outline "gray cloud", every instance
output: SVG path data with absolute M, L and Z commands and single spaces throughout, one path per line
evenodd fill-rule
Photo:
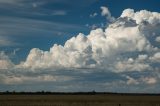
M 1 70 L 0 81 L 1 91 L 10 90 L 15 90 L 19 91 L 23 90 L 28 91 L 27 86 L 31 86 L 30 87 L 29 91 L 43 90 L 58 91 L 90 91 L 94 90 L 98 91 L 125 92 L 148 92 L 153 93 L 159 92 L 159 81 L 160 77 L 156 74 L 158 71 L 152 72 L 154 71 L 133 72 L 127 72 L 119 73 L 107 72 L 107 70 L 101 70 L 81 69 L 75 70 L 77 69 L 69 70 L 57 70 L 53 71 L 53 69 L 41 70 L 30 71 L 22 69 L 18 69 L 14 70 Z M 84 73 L 88 71 L 93 71 L 90 73 Z M 15 85 L 20 88 L 14 88 Z M 6 88 L 5 89 L 6 86 L 11 86 Z

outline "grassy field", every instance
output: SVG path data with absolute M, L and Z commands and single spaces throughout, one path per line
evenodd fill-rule
M 24 94 L 26 95 L 0 95 L 0 106 L 160 106 L 160 96 L 152 95 L 137 95 L 139 96 L 133 95 L 123 95 L 109 94 L 105 94 L 87 95 L 28 95 Z

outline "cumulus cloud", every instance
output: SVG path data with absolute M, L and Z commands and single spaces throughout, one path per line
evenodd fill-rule
M 131 58 L 130 57 L 127 61 L 123 61 L 117 62 L 115 66 L 117 71 L 119 72 L 128 71 L 138 71 L 151 70 L 151 68 L 149 64 L 145 63 L 141 62 L 143 63 L 139 62 L 134 61 L 132 58 Z
M 0 53 L 0 70 L 3 69 L 9 69 L 14 68 L 14 65 L 6 54 L 2 51 Z
M 22 67 L 34 69 L 49 68 L 54 68 L 52 67 L 61 68 L 92 68 L 105 69 L 109 69 L 115 72 L 133 71 L 137 71 L 152 70 L 151 62 L 150 64 L 149 59 L 153 54 L 160 50 L 158 47 L 154 47 L 148 37 L 148 33 L 145 33 L 144 30 L 148 30 L 151 26 L 153 27 L 160 23 L 159 13 L 151 12 L 144 10 L 139 11 L 135 12 L 131 9 L 127 9 L 123 11 L 122 15 L 118 18 L 112 23 L 104 30 L 100 28 L 91 31 L 89 35 L 85 35 L 81 33 L 65 42 L 64 46 L 55 44 L 51 47 L 49 51 L 44 51 L 37 48 L 33 48 L 30 52 L 25 62 L 23 62 L 18 66 Z M 149 31 L 150 32 L 158 34 L 160 33 L 151 28 Z M 159 58 L 156 53 L 152 58 L 152 60 Z M 103 6 L 103 15 L 105 15 L 107 10 Z M 149 24 L 144 24 L 144 21 Z M 146 54 L 141 54 L 143 52 Z
M 157 79 L 154 77 L 149 76 L 137 78 L 138 79 L 133 78 L 130 76 L 125 76 L 127 79 L 126 83 L 129 85 L 134 85 L 143 84 L 141 83 L 146 84 L 156 84 L 157 83 Z
M 89 31 L 91 32 L 87 35 L 80 33 L 78 35 L 67 40 L 63 46 L 55 44 L 47 51 L 40 50 L 39 48 L 33 48 L 29 53 L 26 60 L 15 66 L 3 52 L 0 59 L 1 64 L 0 69 L 11 69 L 13 66 L 15 69 L 26 70 L 22 72 L 37 73 L 41 73 L 48 72 L 45 70 L 50 70 L 47 74 L 54 72 L 53 76 L 48 76 L 44 77 L 41 75 L 38 80 L 41 81 L 47 79 L 47 81 L 53 80 L 57 82 L 57 79 L 54 80 L 56 73 L 64 73 L 68 76 L 73 77 L 78 75 L 79 77 L 75 80 L 80 82 L 83 81 L 82 79 L 89 83 L 95 80 L 100 80 L 106 83 L 108 83 L 101 79 L 105 79 L 110 78 L 110 80 L 113 81 L 112 85 L 117 85 L 117 83 L 126 85 L 127 86 L 131 85 L 148 84 L 157 84 L 159 77 L 153 73 L 159 73 L 159 67 L 158 67 L 160 60 L 160 49 L 155 44 L 157 40 L 149 38 L 152 38 L 154 34 L 156 38 L 160 33 L 159 29 L 160 27 L 160 13 L 143 10 L 135 12 L 133 9 L 125 9 L 122 13 L 122 15 L 110 23 L 105 29 L 99 28 Z M 109 10 L 105 7 L 101 7 L 103 15 L 112 18 Z M 29 77 L 19 77 L 24 80 L 21 81 L 28 81 L 28 79 L 33 79 Z M 21 83 L 17 77 L 13 77 L 13 81 Z M 12 78 L 5 83 L 11 83 Z M 101 74 L 100 77 L 96 77 L 97 74 Z M 116 76 L 113 78 L 108 77 L 110 76 Z M 135 77 L 135 72 L 136 74 L 138 78 Z M 103 75 L 110 75 L 108 76 L 102 76 Z M 122 75 L 125 74 L 125 77 Z M 69 72 L 66 70 L 70 70 Z
M 157 38 L 156 36 L 156 41 L 159 42 L 160 42 L 160 36 L 158 36 Z
M 126 76 L 127 80 L 128 79 L 127 83 L 128 85 L 133 84 L 137 84 L 135 85 L 139 84 L 139 82 L 133 78 L 129 76 Z
M 142 81 L 147 84 L 155 84 L 157 82 L 156 78 L 150 77 L 145 77 L 140 79 L 142 80 Z
M 102 6 L 100 7 L 102 11 L 101 14 L 102 16 L 106 16 L 107 20 L 111 22 L 114 21 L 114 17 L 112 17 L 110 12 L 108 8 L 109 7 Z
M 93 18 L 97 16 L 99 14 L 95 13 L 92 13 L 94 14 L 90 14 L 90 17 Z
M 150 59 L 155 62 L 160 62 L 160 52 L 155 53 L 152 57 L 151 55 Z

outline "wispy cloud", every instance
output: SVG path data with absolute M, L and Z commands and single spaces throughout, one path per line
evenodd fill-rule
M 0 0 L 0 3 L 12 3 L 13 4 L 18 2 L 20 0 Z
M 59 33 L 69 33 L 68 30 L 75 30 L 80 29 L 78 30 L 83 30 L 85 29 L 81 26 L 70 24 L 60 23 L 51 21 L 39 20 L 29 19 L 25 18 L 11 17 L 0 17 L 0 22 L 4 24 L 1 24 L 0 26 L 0 30 L 1 28 L 0 33 L 2 37 L 3 35 L 12 37 L 13 35 L 17 34 L 21 36 L 25 35 L 27 33 L 31 33 L 35 32 L 33 33 L 46 32 L 50 32 L 54 34 L 58 34 L 59 36 Z M 27 36 L 38 36 L 36 35 L 29 35 L 27 34 Z M 46 36 L 45 34 L 44 36 Z
M 50 14 L 55 15 L 67 15 L 67 12 L 66 11 L 58 10 L 56 11 L 54 11 Z
M 17 45 L 19 44 L 15 42 L 11 39 L 3 36 L 0 36 L 0 47 L 1 47 L 11 46 L 9 47 Z M 1 33 L 1 32 L 0 31 L 0 33 Z
M 1 16 L 0 19 L 0 23 L 4 23 L 2 24 L 0 24 L 0 45 L 1 47 L 8 46 L 16 46 L 21 45 L 19 41 L 22 37 L 23 40 L 23 37 L 30 39 L 32 37 L 45 37 L 60 36 L 70 36 L 72 35 L 71 31 L 82 31 L 86 29 L 82 26 L 71 24 L 63 23 L 51 21 L 39 20 L 35 19 L 37 20 L 27 18 L 11 17 L 5 16 Z M 19 37 L 15 39 L 15 36 L 19 36 Z
M 95 11 L 95 13 L 91 14 L 90 15 L 91 18 L 93 18 L 97 16 L 98 15 Z

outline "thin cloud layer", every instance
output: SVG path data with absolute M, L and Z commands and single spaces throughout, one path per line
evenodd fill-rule
M 157 92 L 156 88 L 160 86 L 158 83 L 160 74 L 159 70 L 160 68 L 160 47 L 156 45 L 159 40 L 160 30 L 159 32 L 160 24 L 160 13 L 143 10 L 135 12 L 133 9 L 125 9 L 120 17 L 117 18 L 104 29 L 100 28 L 93 30 L 87 35 L 80 33 L 76 36 L 71 38 L 65 42 L 64 46 L 55 44 L 47 51 L 40 50 L 39 48 L 33 48 L 27 56 L 26 60 L 15 66 L 4 53 L 0 53 L 0 62 L 4 64 L 0 66 L 1 73 L 1 77 L 0 82 L 7 84 L 32 82 L 32 80 L 36 82 L 46 81 L 53 82 L 57 88 L 61 87 L 62 91 L 64 90 L 73 89 L 73 83 L 77 89 L 82 89 L 79 87 L 83 85 L 83 90 L 87 90 L 91 87 L 95 88 L 100 86 L 105 89 L 112 90 L 112 89 L 120 91 L 126 90 L 126 88 L 121 88 L 121 90 L 118 89 L 118 85 L 123 85 L 128 88 L 127 91 L 129 92 L 135 88 L 140 92 L 142 91 L 147 92 L 147 90 L 154 90 L 151 92 Z M 102 11 L 102 15 L 112 18 L 108 8 L 104 7 L 101 7 Z M 152 88 L 146 87 L 150 85 L 155 85 Z M 60 86 L 56 82 L 64 83 Z M 67 79 L 60 80 L 65 77 Z M 20 73 L 18 75 L 14 73 Z M 97 88 L 97 89 L 102 91 L 101 89 Z M 90 86 L 86 85 L 90 84 Z M 63 85 L 64 89 L 62 89 Z M 112 78 L 109 77 L 112 76 Z
M 15 43 L 12 41 L 10 41 L 12 40 L 5 37 L 1 36 L 0 37 L 0 47 L 3 46 L 12 46 L 17 44 Z M 4 32 L 0 33 L 3 34 L 3 33 Z

